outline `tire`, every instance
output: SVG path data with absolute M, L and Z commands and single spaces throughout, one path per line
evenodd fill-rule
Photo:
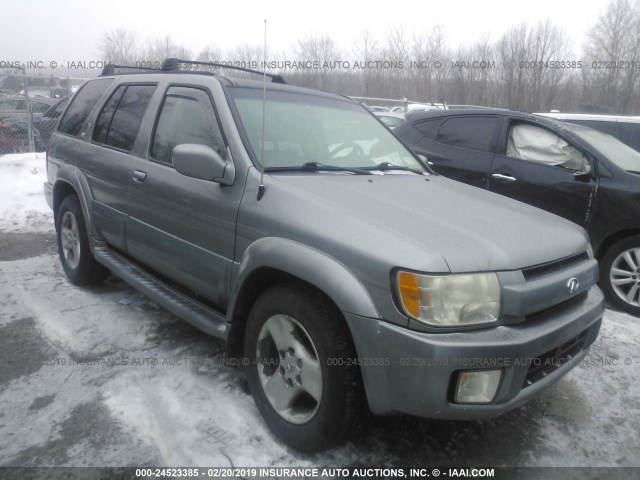
M 609 248 L 603 257 L 601 263 L 601 286 L 608 302 L 618 309 L 636 316 L 640 316 L 640 235 L 635 235 L 618 241 Z
M 348 328 L 338 309 L 320 293 L 311 288 L 292 284 L 281 284 L 266 290 L 252 306 L 246 327 L 244 347 L 248 384 L 256 405 L 268 425 L 278 438 L 294 449 L 306 452 L 322 451 L 345 442 L 360 426 L 368 413 L 359 370 L 353 361 L 355 354 Z
M 110 271 L 98 263 L 91 253 L 81 206 L 78 197 L 74 195 L 68 195 L 63 200 L 57 212 L 56 219 L 56 236 L 60 259 L 64 270 L 71 283 L 81 286 L 97 284 L 109 276 Z

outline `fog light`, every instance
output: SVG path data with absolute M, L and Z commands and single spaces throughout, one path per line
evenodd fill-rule
M 488 403 L 492 402 L 496 394 L 502 374 L 502 370 L 482 370 L 478 371 L 464 371 L 459 373 L 455 399 L 456 403 Z

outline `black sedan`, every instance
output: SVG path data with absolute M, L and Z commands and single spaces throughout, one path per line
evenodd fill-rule
M 601 265 L 600 284 L 609 302 L 628 313 L 640 316 L 640 154 L 611 136 L 586 127 L 513 111 L 498 109 L 472 109 L 421 112 L 396 128 L 393 132 L 418 153 L 426 156 L 431 167 L 442 175 L 522 201 L 562 216 L 584 227 L 590 235 L 594 253 Z M 531 242 L 554 242 L 553 238 L 532 238 Z

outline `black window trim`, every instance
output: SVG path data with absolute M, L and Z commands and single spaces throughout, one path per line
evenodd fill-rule
M 173 163 L 169 164 L 158 160 L 152 157 L 151 153 L 159 121 L 169 90 L 174 87 L 183 88 L 190 88 L 198 90 L 205 94 L 209 99 L 214 113 L 215 119 L 217 123 L 224 143 L 225 149 L 229 150 L 229 144 L 219 116 L 217 107 L 212 94 L 209 88 L 203 85 L 184 83 L 177 82 L 179 83 L 169 83 L 162 94 L 162 98 L 156 112 L 152 131 L 148 143 L 146 155 L 146 160 L 175 170 Z
M 128 84 L 118 84 L 117 86 L 109 96 L 99 110 L 96 116 L 96 120 L 92 126 L 91 131 L 91 143 L 95 145 L 99 145 L 116 150 L 122 150 L 107 144 L 106 143 L 106 137 L 108 137 L 108 133 L 116 111 L 119 105 L 121 100 L 129 86 Z M 105 142 L 100 142 L 94 139 L 95 130 L 97 123 L 97 121 L 100 117 L 104 109 L 111 99 L 121 87 L 124 87 L 124 90 L 120 98 L 114 108 L 113 114 L 111 116 L 107 129 L 107 135 L 105 138 Z
M 94 140 L 93 135 L 97 120 L 108 102 L 120 87 L 124 86 L 125 89 L 114 109 L 114 112 L 109 122 L 109 126 L 107 130 L 107 136 L 105 142 L 112 124 L 113 119 L 122 99 L 126 93 L 127 89 L 131 86 L 153 86 L 157 89 L 159 82 L 118 82 L 111 90 L 108 96 L 104 102 L 100 99 L 100 107 L 97 111 L 94 122 L 92 122 L 90 132 L 87 132 L 91 144 L 119 152 L 129 154 L 133 151 L 138 140 L 138 135 L 136 135 L 132 149 L 128 150 L 113 146 L 112 145 Z M 154 91 L 151 97 L 149 104 L 154 95 L 156 95 L 156 91 Z M 147 114 L 147 109 L 143 117 Z M 149 105 L 147 105 L 148 110 Z

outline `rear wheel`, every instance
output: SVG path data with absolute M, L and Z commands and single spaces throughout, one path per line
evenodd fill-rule
M 640 316 L 640 235 L 635 235 L 619 241 L 611 246 L 602 259 L 601 266 L 601 282 L 604 294 L 609 302 L 619 309 L 636 316 Z
M 271 430 L 284 442 L 295 449 L 310 452 L 320 451 L 345 442 L 360 424 L 366 410 L 359 370 L 353 361 L 355 356 L 348 329 L 338 309 L 320 293 L 310 288 L 288 284 L 273 287 L 263 293 L 252 307 L 246 328 L 244 350 L 249 361 L 247 378 L 255 403 Z
M 109 275 L 109 271 L 95 260 L 90 250 L 85 224 L 79 199 L 76 195 L 68 195 L 62 202 L 58 210 L 56 218 L 56 232 L 59 255 L 64 270 L 71 283 L 78 285 L 87 285 L 99 283 Z

